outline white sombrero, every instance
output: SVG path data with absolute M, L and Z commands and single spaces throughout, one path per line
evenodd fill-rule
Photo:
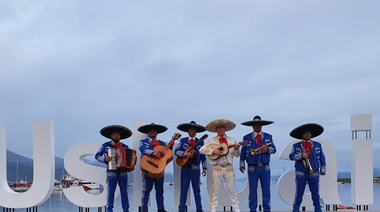
M 219 119 L 212 121 L 207 124 L 205 128 L 206 128 L 207 131 L 212 132 L 216 132 L 216 128 L 220 126 L 224 126 L 226 129 L 226 131 L 229 131 L 235 128 L 235 123 L 229 120 L 225 119 Z

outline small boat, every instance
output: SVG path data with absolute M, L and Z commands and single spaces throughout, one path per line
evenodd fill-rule
M 33 184 L 24 180 L 20 180 L 19 182 L 13 183 L 8 183 L 9 186 L 13 191 L 18 192 L 23 192 L 27 191 L 31 186 Z
M 73 185 L 75 180 L 72 176 L 68 175 L 62 179 L 61 182 L 61 187 L 63 188 L 67 188 Z
M 82 180 L 78 182 L 78 186 L 82 186 L 85 191 L 91 190 L 100 189 L 100 185 L 93 182 Z
M 355 209 L 355 207 L 350 206 L 338 205 L 337 204 L 337 209 Z
M 55 179 L 54 183 L 54 187 L 53 191 L 62 191 L 62 186 L 60 181 L 56 179 Z
M 171 182 L 170 181 L 169 186 L 173 186 L 173 182 Z

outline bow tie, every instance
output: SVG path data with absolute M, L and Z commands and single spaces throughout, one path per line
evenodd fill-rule
M 149 143 L 154 147 L 161 145 L 160 144 L 157 140 L 153 140 Z
M 309 153 L 307 154 L 312 155 L 312 147 L 311 149 L 312 145 L 311 142 L 305 142 L 305 141 L 301 143 L 302 146 L 306 153 Z
M 196 142 L 195 141 L 194 139 L 190 139 L 189 144 L 190 146 L 194 146 Z
M 224 144 L 228 144 L 227 139 L 224 137 L 220 138 L 219 139 L 219 143 L 221 144 L 226 143 Z

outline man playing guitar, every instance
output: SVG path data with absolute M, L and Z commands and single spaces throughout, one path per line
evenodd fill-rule
M 177 165 L 182 166 L 181 171 L 181 180 L 180 178 L 181 186 L 179 208 L 179 212 L 183 212 L 187 211 L 186 204 L 188 190 L 191 182 L 193 190 L 196 207 L 196 212 L 203 212 L 201 200 L 200 187 L 200 165 L 202 162 L 202 175 L 205 176 L 207 168 L 206 159 L 205 155 L 199 153 L 199 149 L 203 146 L 204 142 L 203 140 L 207 137 L 207 133 L 200 139 L 195 137 L 197 132 L 204 132 L 206 129 L 202 126 L 197 124 L 193 120 L 189 123 L 184 123 L 177 126 L 177 129 L 188 133 L 189 136 L 181 139 L 174 153 L 177 157 Z
M 215 160 L 209 160 L 210 164 L 212 164 L 212 169 L 211 173 L 212 177 L 212 191 L 210 195 L 210 212 L 216 212 L 218 204 L 218 198 L 219 190 L 222 186 L 224 182 L 231 197 L 233 212 L 240 212 L 239 202 L 236 190 L 235 183 L 235 175 L 233 165 L 233 157 L 240 157 L 240 145 L 233 138 L 226 135 L 225 132 L 231 130 L 235 128 L 235 123 L 229 120 L 225 119 L 219 119 L 212 121 L 205 126 L 206 130 L 210 132 L 215 132 L 218 134 L 216 136 L 206 141 L 204 145 L 200 149 L 200 153 L 208 155 L 216 155 L 221 157 Z M 227 154 L 224 154 L 223 151 L 218 148 L 209 148 L 214 144 L 222 144 L 222 143 L 228 146 L 232 145 L 233 149 L 229 150 Z
M 138 129 L 139 132 L 147 134 L 149 137 L 140 141 L 140 146 L 141 156 L 143 157 L 146 155 L 155 157 L 159 159 L 163 157 L 165 153 L 159 152 L 154 151 L 154 147 L 162 145 L 162 146 L 166 146 L 166 143 L 160 140 L 157 140 L 157 134 L 167 131 L 167 127 L 157 124 L 153 123 L 141 126 Z M 156 193 L 156 199 L 158 212 L 166 212 L 164 205 L 164 195 L 163 197 L 164 189 L 163 190 L 164 182 L 164 175 L 158 178 L 152 177 L 148 175 L 147 171 L 143 171 L 142 181 L 143 180 L 142 198 L 141 202 L 142 212 L 148 212 L 148 204 L 150 193 L 153 188 L 153 185 L 155 185 Z

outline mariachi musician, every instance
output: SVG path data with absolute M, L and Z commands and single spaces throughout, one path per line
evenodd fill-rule
M 157 139 L 157 135 L 166 131 L 168 127 L 158 124 L 151 123 L 151 124 L 144 125 L 139 127 L 138 130 L 140 132 L 148 135 L 148 137 L 140 141 L 140 146 L 141 156 L 143 157 L 146 155 L 155 157 L 159 159 L 165 156 L 160 152 L 154 151 L 155 147 L 160 146 L 166 146 L 165 142 Z M 142 180 L 143 184 L 141 204 L 142 212 L 148 212 L 148 204 L 150 192 L 152 191 L 154 185 L 155 185 L 156 195 L 156 200 L 158 212 L 166 212 L 164 205 L 164 195 L 163 197 L 164 191 L 163 187 L 164 185 L 164 175 L 157 177 L 150 177 L 146 170 L 143 170 L 142 175 Z
M 244 141 L 250 141 L 250 145 L 242 147 L 241 151 L 240 160 L 240 170 L 243 174 L 245 170 L 245 161 L 248 165 L 249 195 L 249 207 L 251 212 L 255 212 L 257 208 L 258 204 L 257 197 L 257 193 L 258 181 L 260 180 L 261 187 L 262 191 L 263 209 L 264 212 L 271 212 L 271 206 L 270 201 L 271 197 L 270 190 L 270 180 L 271 176 L 270 167 L 270 155 L 276 153 L 276 148 L 273 142 L 272 135 L 268 133 L 262 131 L 262 126 L 272 124 L 272 121 L 261 120 L 261 117 L 257 115 L 252 120 L 241 123 L 243 124 L 241 125 L 250 126 L 253 128 L 253 132 L 246 135 L 243 138 Z
M 208 161 L 212 164 L 211 176 L 212 180 L 212 185 L 210 197 L 210 212 L 216 212 L 219 201 L 218 197 L 219 195 L 219 191 L 224 183 L 230 196 L 234 212 L 240 212 L 239 199 L 236 191 L 235 180 L 235 174 L 233 166 L 233 157 L 240 157 L 240 144 L 236 142 L 233 138 L 226 135 L 226 132 L 231 130 L 236 127 L 235 123 L 229 120 L 225 119 L 217 119 L 210 122 L 205 126 L 206 130 L 210 132 L 216 132 L 217 134 L 215 137 L 208 139 L 200 149 L 200 154 L 206 154 L 210 158 L 215 158 Z M 223 146 L 227 146 L 227 150 L 225 153 L 224 149 Z
M 110 170 L 108 165 L 107 166 L 107 207 L 107 211 L 112 212 L 114 205 L 114 195 L 117 184 L 119 185 L 121 196 L 121 201 L 123 212 L 129 212 L 129 202 L 127 190 L 128 184 L 128 173 L 132 169 Z M 111 125 L 105 127 L 100 130 L 100 134 L 109 139 L 111 139 L 110 141 L 103 143 L 98 151 L 95 155 L 95 159 L 100 162 L 108 164 L 112 159 L 112 157 L 108 155 L 109 149 L 117 148 L 121 147 L 130 148 L 126 145 L 119 141 L 128 138 L 132 135 L 132 132 L 126 127 L 119 125 Z
M 180 183 L 181 181 L 180 193 L 179 212 L 183 212 L 187 211 L 186 206 L 187 195 L 189 187 L 191 182 L 193 190 L 196 207 L 196 212 L 203 212 L 201 200 L 200 187 L 200 164 L 202 164 L 202 175 L 205 176 L 207 168 L 206 157 L 205 155 L 199 153 L 199 149 L 203 146 L 204 142 L 203 139 L 201 140 L 195 137 L 197 132 L 202 132 L 206 131 L 204 126 L 200 125 L 193 121 L 189 123 L 184 123 L 177 126 L 177 130 L 178 129 L 184 132 L 187 132 L 189 136 L 181 139 L 176 149 L 175 148 L 174 154 L 178 157 L 177 160 L 180 159 L 187 161 L 182 165 Z
M 315 212 L 322 212 L 321 208 L 319 190 L 319 175 L 326 175 L 326 166 L 325 157 L 323 152 L 321 143 L 310 139 L 318 136 L 322 133 L 324 129 L 321 125 L 313 123 L 309 123 L 297 127 L 290 132 L 290 136 L 294 138 L 302 140 L 293 144 L 291 152 L 289 155 L 289 159 L 295 161 L 295 165 L 296 191 L 295 198 L 293 206 L 293 212 L 299 212 L 306 184 L 309 184 L 309 190 L 310 190 Z

